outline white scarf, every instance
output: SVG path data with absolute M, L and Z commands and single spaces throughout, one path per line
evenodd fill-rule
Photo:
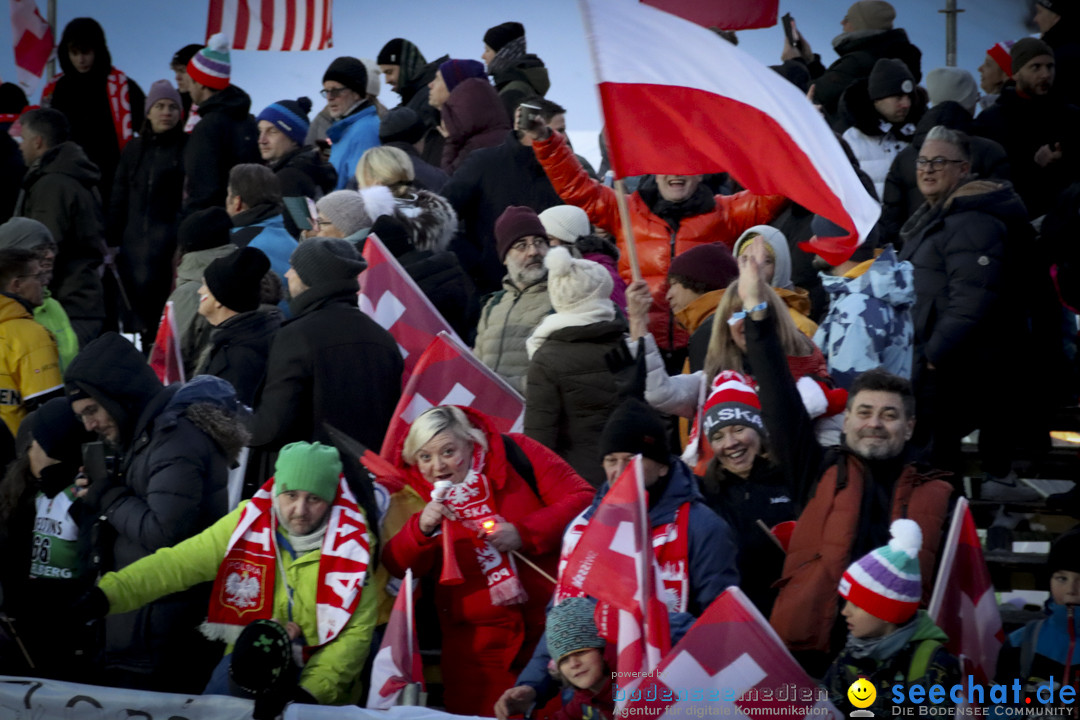
M 526 341 L 526 349 L 530 360 L 537 350 L 548 338 L 555 331 L 566 328 L 584 326 L 613 320 L 615 316 L 614 306 L 608 298 L 603 301 L 593 304 L 589 307 L 577 312 L 558 312 L 544 317 Z

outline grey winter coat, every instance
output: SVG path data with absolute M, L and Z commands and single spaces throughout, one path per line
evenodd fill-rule
M 481 361 L 498 374 L 520 393 L 524 394 L 529 361 L 526 349 L 526 341 L 543 317 L 552 312 L 546 279 L 520 290 L 508 277 L 503 280 L 503 290 L 490 297 L 481 312 L 481 317 L 477 330 L 474 352 Z

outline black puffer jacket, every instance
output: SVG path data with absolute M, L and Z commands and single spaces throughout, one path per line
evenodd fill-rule
M 235 389 L 239 400 L 249 406 L 253 406 L 257 392 L 265 377 L 268 357 L 274 335 L 282 323 L 282 314 L 275 308 L 271 310 L 259 310 L 243 313 L 230 318 L 215 328 L 210 334 L 210 343 L 203 356 L 196 371 L 199 374 L 213 375 L 230 383 Z
M 1056 24 L 1043 34 L 1042 38 L 1054 50 L 1055 71 L 1054 90 L 1065 102 L 1080 106 L 1080 23 L 1073 13 L 1061 17 Z
M 337 181 L 337 170 L 323 159 L 317 149 L 310 147 L 301 147 L 289 153 L 270 166 L 281 184 L 281 193 L 283 197 L 306 197 L 316 200 L 335 189 Z
M 230 169 L 237 164 L 262 162 L 257 146 L 258 132 L 257 124 L 250 112 L 251 100 L 247 93 L 235 85 L 229 85 L 199 106 L 200 120 L 192 132 L 185 153 L 186 180 L 184 209 L 187 213 L 213 206 L 224 206 Z
M 882 214 L 878 227 L 882 234 L 880 244 L 892 243 L 899 249 L 901 245 L 899 236 L 901 227 L 925 200 L 917 188 L 916 161 L 926 137 L 931 128 L 940 125 L 967 133 L 971 132 L 972 116 L 957 102 L 947 101 L 930 108 L 919 122 L 910 145 L 898 153 L 885 180 Z M 971 173 L 974 177 L 999 181 L 1008 181 L 1010 172 L 1008 159 L 1004 150 L 997 142 L 981 137 L 971 137 Z
M 101 319 L 105 317 L 98 268 L 102 263 L 105 238 L 103 216 L 98 186 L 101 176 L 96 166 L 90 161 L 81 147 L 73 142 L 65 142 L 46 152 L 27 172 L 15 214 L 40 221 L 48 227 L 58 247 L 50 289 L 72 320 Z
M 882 58 L 900 59 L 909 67 L 917 85 L 921 79 L 921 51 L 910 42 L 905 30 L 898 28 L 884 31 L 860 31 L 844 34 L 834 39 L 833 46 L 839 57 L 827 70 L 815 73 L 821 67 L 816 58 L 811 68 L 815 90 L 815 102 L 821 104 L 829 116 L 836 116 L 840 99 L 845 90 L 856 80 L 868 78 L 875 63 Z
M 108 228 L 109 246 L 121 248 L 117 262 L 129 299 L 145 330 L 154 331 L 171 288 L 178 219 L 182 203 L 184 175 L 184 151 L 188 137 L 179 124 L 165 133 L 154 133 L 147 126 L 142 135 L 130 142 L 121 155 L 110 202 Z
M 271 345 L 265 383 L 257 403 L 252 445 L 275 452 L 287 443 L 298 441 L 331 442 L 322 424 L 328 423 L 370 448 L 379 448 L 400 395 L 403 360 L 393 337 L 357 308 L 358 283 L 354 278 L 323 283 L 306 291 L 290 302 L 291 319 L 281 325 Z
M 600 435 L 611 414 L 621 401 L 617 395 L 614 378 L 604 359 L 605 354 L 623 343 L 627 327 L 624 319 L 617 319 L 583 326 L 567 327 L 553 331 L 530 359 L 527 377 L 524 433 L 553 450 L 571 465 L 575 471 L 597 488 L 607 479 L 603 470 L 599 444 Z

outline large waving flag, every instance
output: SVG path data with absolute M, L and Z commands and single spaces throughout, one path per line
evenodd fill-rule
M 781 714 L 794 718 L 831 718 L 838 720 L 844 716 L 828 701 L 828 692 L 816 684 L 794 660 L 767 621 L 737 587 L 730 587 L 713 602 L 659 666 L 656 673 L 624 688 L 621 681 L 613 690 L 617 703 L 626 702 L 627 716 L 656 718 L 665 715 L 684 717 L 727 716 L 742 718 Z
M 371 317 L 395 338 L 404 359 L 403 383 L 407 381 L 417 365 L 421 355 L 439 333 L 443 331 L 460 343 L 460 339 L 424 293 L 376 236 L 370 235 L 366 241 L 363 256 L 369 267 L 360 274 L 360 309 Z
M 750 2 L 743 0 L 641 0 L 641 2 L 708 28 L 714 27 L 724 30 L 736 30 L 773 27 L 777 22 L 779 0 L 757 0 Z
M 694 174 L 727 171 L 753 193 L 783 195 L 852 232 L 848 237 L 817 240 L 800 245 L 835 265 L 845 261 L 878 220 L 880 207 L 864 188 L 831 128 L 800 91 L 773 71 L 706 28 L 648 6 L 623 0 L 581 0 L 587 37 L 591 45 L 610 148 L 611 163 L 617 178 L 649 173 Z
M 14 51 L 18 82 L 24 91 L 29 95 L 40 81 L 47 63 L 53 52 L 55 43 L 52 29 L 41 15 L 34 0 L 10 0 L 10 13 Z
M 294 51 L 332 49 L 332 0 L 210 0 L 206 38 L 221 32 L 232 39 L 231 49 Z
M 409 425 L 423 412 L 435 406 L 451 404 L 470 407 L 485 413 L 500 432 L 520 432 L 523 426 L 524 400 L 511 386 L 477 359 L 454 335 L 441 330 L 432 340 L 416 363 L 412 374 L 404 385 L 401 396 L 385 435 L 380 455 L 387 457 L 407 431 Z
M 415 700 L 398 703 L 403 694 L 408 698 L 407 688 L 418 685 L 421 691 L 425 689 L 422 671 L 422 659 L 419 652 L 413 613 L 412 570 L 408 569 L 394 604 L 386 629 L 382 644 L 373 662 L 369 693 L 366 708 L 387 710 L 398 704 L 416 704 Z
M 173 302 L 169 300 L 165 306 L 153 347 L 150 352 L 149 363 L 156 375 L 166 386 L 176 382 L 185 382 L 184 370 L 179 339 L 176 330 L 176 323 Z
M 1003 626 L 988 568 L 983 555 L 982 548 L 966 498 L 961 497 L 956 505 L 928 609 L 929 616 L 950 636 L 946 648 L 961 660 L 963 672 L 974 676 L 978 683 L 990 683 L 995 676 L 998 654 L 1004 640 Z

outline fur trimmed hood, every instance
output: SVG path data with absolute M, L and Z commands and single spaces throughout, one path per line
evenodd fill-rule
M 397 199 L 395 216 L 407 227 L 412 245 L 419 250 L 442 251 L 447 249 L 458 228 L 458 217 L 453 207 L 445 198 L 427 190 L 420 189 L 405 197 Z

